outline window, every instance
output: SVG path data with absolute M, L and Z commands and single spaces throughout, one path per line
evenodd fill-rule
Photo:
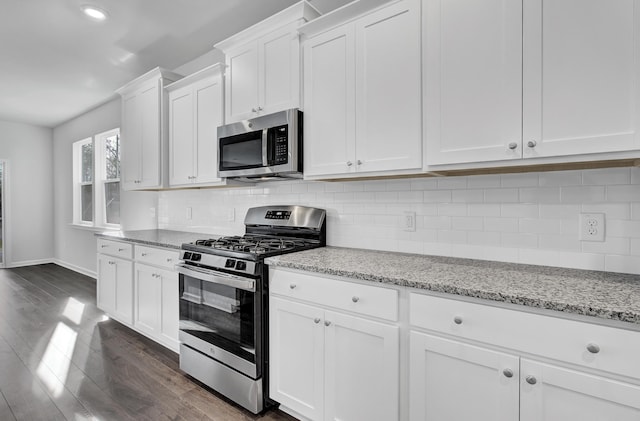
M 74 202 L 73 223 L 77 225 L 97 227 L 111 227 L 118 228 L 120 223 L 120 142 L 119 129 L 114 129 L 74 143 L 73 148 L 74 174 Z

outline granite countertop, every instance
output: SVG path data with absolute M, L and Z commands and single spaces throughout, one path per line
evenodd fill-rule
M 148 230 L 114 231 L 108 231 L 95 234 L 96 236 L 115 240 L 129 241 L 146 245 L 170 248 L 179 249 L 183 243 L 193 242 L 199 239 L 218 237 L 215 235 L 190 232 L 177 231 L 157 229 L 152 229 Z
M 545 309 L 640 324 L 640 275 L 625 274 L 465 259 L 335 247 L 325 247 L 268 258 L 265 262 L 270 265 L 381 283 L 396 285 Z

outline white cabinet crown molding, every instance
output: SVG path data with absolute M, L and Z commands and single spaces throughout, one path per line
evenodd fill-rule
M 160 67 L 157 67 L 131 81 L 125 85 L 115 91 L 122 96 L 126 94 L 139 88 L 140 84 L 144 83 L 148 81 L 156 80 L 159 78 L 163 78 L 173 82 L 183 78 L 183 75 L 176 73 Z
M 267 34 L 273 31 L 274 29 L 299 20 L 306 22 L 310 21 L 321 15 L 316 8 L 304 0 L 289 7 L 226 39 L 215 44 L 214 47 L 224 52 L 246 43 L 250 42 Z
M 196 72 L 186 76 L 183 78 L 171 83 L 166 85 L 165 89 L 169 92 L 176 90 L 188 85 L 199 81 L 212 76 L 216 76 L 220 74 L 223 74 L 226 67 L 225 63 L 215 63 Z

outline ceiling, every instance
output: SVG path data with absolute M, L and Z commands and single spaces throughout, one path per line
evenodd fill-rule
M 158 66 L 172 70 L 210 51 L 214 44 L 297 2 L 297 0 L 2 0 L 3 10 L 0 16 L 0 119 L 48 127 L 54 127 L 115 97 L 115 89 Z M 95 5 L 108 12 L 109 18 L 102 23 L 86 17 L 81 10 L 81 6 L 87 4 Z M 311 0 L 310 3 L 323 13 L 345 4 L 351 0 Z

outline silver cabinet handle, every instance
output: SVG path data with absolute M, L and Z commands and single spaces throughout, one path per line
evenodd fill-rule
M 141 253 L 141 257 L 146 257 L 147 255 L 147 253 Z
M 118 248 L 118 251 L 121 252 L 125 250 L 125 248 Z
M 517 148 L 518 144 L 515 142 L 511 142 L 511 144 L 510 142 L 508 146 L 509 148 L 509 149 L 513 150 Z
M 292 284 L 289 285 L 290 290 L 291 289 L 295 289 L 297 286 L 297 285 L 292 283 Z
M 462 317 L 458 316 L 455 316 L 454 319 L 453 318 L 455 324 L 460 325 L 461 325 L 463 321 Z
M 263 107 L 259 106 L 258 106 L 257 110 L 260 111 L 264 110 L 263 109 Z
M 330 327 L 331 323 L 330 321 L 326 321 L 325 320 L 324 325 L 328 327 L 329 325 Z
M 109 246 L 105 244 L 103 244 L 102 243 L 101 248 L 105 248 Z
M 319 318 L 315 318 L 314 321 L 315 324 L 317 324 L 322 320 Z
M 347 161 L 346 163 L 347 167 L 348 165 L 349 167 L 353 165 L 354 164 L 350 161 Z
M 173 258 L 167 258 L 166 261 L 170 263 L 171 262 L 173 261 Z
M 357 165 L 362 165 L 363 161 L 362 161 L 358 159 L 357 161 Z
M 109 266 L 110 265 L 114 265 L 115 263 L 115 261 L 108 261 Z
M 529 142 L 528 140 L 527 146 L 530 148 L 534 148 L 537 144 L 538 143 L 534 140 L 530 140 Z
M 600 346 L 594 343 L 590 343 L 587 345 L 587 349 L 590 353 L 595 354 L 599 353 L 600 351 Z
M 531 385 L 535 385 L 537 383 L 537 379 L 532 375 L 530 375 L 525 378 L 526 382 Z
M 514 374 L 512 370 L 507 368 L 503 370 L 503 375 L 508 378 L 512 378 Z
M 359 297 L 355 296 L 352 297 L 352 302 L 357 303 L 359 301 Z
M 250 110 L 255 113 L 256 111 L 257 113 L 257 109 L 255 107 Z

